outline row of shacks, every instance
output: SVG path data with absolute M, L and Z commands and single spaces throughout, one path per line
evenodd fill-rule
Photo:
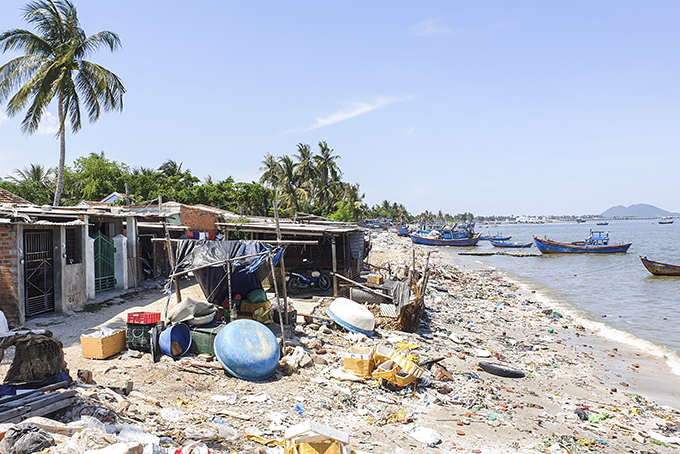
M 177 239 L 214 240 L 235 238 L 285 244 L 285 263 L 288 270 L 304 267 L 304 259 L 315 262 L 322 268 L 350 278 L 356 278 L 363 269 L 367 246 L 364 229 L 354 224 L 323 221 L 312 217 L 297 219 L 242 218 L 230 212 L 205 206 L 189 206 L 170 202 L 144 206 L 112 206 L 107 203 L 84 202 L 75 207 L 36 206 L 0 188 L 0 307 L 11 327 L 21 326 L 28 318 L 51 312 L 62 312 L 80 309 L 106 291 L 136 288 L 141 281 L 148 278 L 166 278 L 172 275 L 173 249 Z M 338 295 L 340 280 L 334 277 L 334 295 Z

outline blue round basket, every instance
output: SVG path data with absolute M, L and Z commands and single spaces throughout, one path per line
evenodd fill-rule
M 272 331 L 264 325 L 256 321 L 248 319 L 240 319 L 230 323 L 218 333 L 214 341 L 214 347 L 215 355 L 222 366 L 232 375 L 238 378 L 251 381 L 257 381 L 267 379 L 275 373 L 280 355 L 278 341 Z
M 160 350 L 163 354 L 176 358 L 177 358 L 185 354 L 190 348 L 192 340 L 190 328 L 186 325 L 181 323 L 169 327 L 162 331 L 159 336 L 158 342 Z M 182 353 L 179 355 L 173 356 L 171 352 L 171 346 L 172 342 L 177 342 L 182 348 Z

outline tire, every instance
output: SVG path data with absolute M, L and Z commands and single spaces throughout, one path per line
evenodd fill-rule
M 298 295 L 301 291 L 301 284 L 299 278 L 294 276 L 291 276 L 288 281 L 287 283 L 287 287 L 288 293 L 292 294 L 293 295 Z
M 521 378 L 525 377 L 525 373 L 521 371 L 509 368 L 503 365 L 498 363 L 480 362 L 479 365 L 485 372 L 502 377 L 509 378 Z
M 328 276 L 326 275 L 321 275 L 318 281 L 320 290 L 325 291 L 329 290 L 331 287 L 331 282 Z

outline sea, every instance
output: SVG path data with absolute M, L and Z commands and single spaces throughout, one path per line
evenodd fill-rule
M 664 358 L 674 374 L 680 375 L 680 277 L 661 277 L 651 275 L 642 265 L 639 256 L 645 256 L 652 260 L 680 265 L 680 220 L 671 224 L 659 224 L 658 219 L 640 220 L 612 220 L 605 226 L 592 221 L 581 223 L 512 224 L 489 227 L 476 226 L 485 235 L 511 236 L 512 242 L 531 242 L 533 235 L 561 242 L 581 241 L 588 237 L 591 230 L 609 232 L 610 244 L 633 243 L 626 254 L 557 254 L 541 255 L 534 243 L 531 248 L 503 250 L 532 253 L 536 256 L 516 257 L 503 255 L 483 256 L 457 255 L 464 251 L 499 250 L 486 241 L 481 241 L 476 248 L 438 248 L 445 254 L 455 254 L 457 262 L 479 267 L 496 269 L 527 288 L 532 288 L 553 307 L 582 321 L 585 327 L 598 331 L 601 336 L 634 346 L 655 356 Z

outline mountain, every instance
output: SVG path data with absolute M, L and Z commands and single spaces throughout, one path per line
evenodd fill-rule
M 653 217 L 676 216 L 680 214 L 676 213 L 673 213 L 648 204 L 635 204 L 628 207 L 621 206 L 621 205 L 612 207 L 598 216 L 608 218 L 613 217 Z

